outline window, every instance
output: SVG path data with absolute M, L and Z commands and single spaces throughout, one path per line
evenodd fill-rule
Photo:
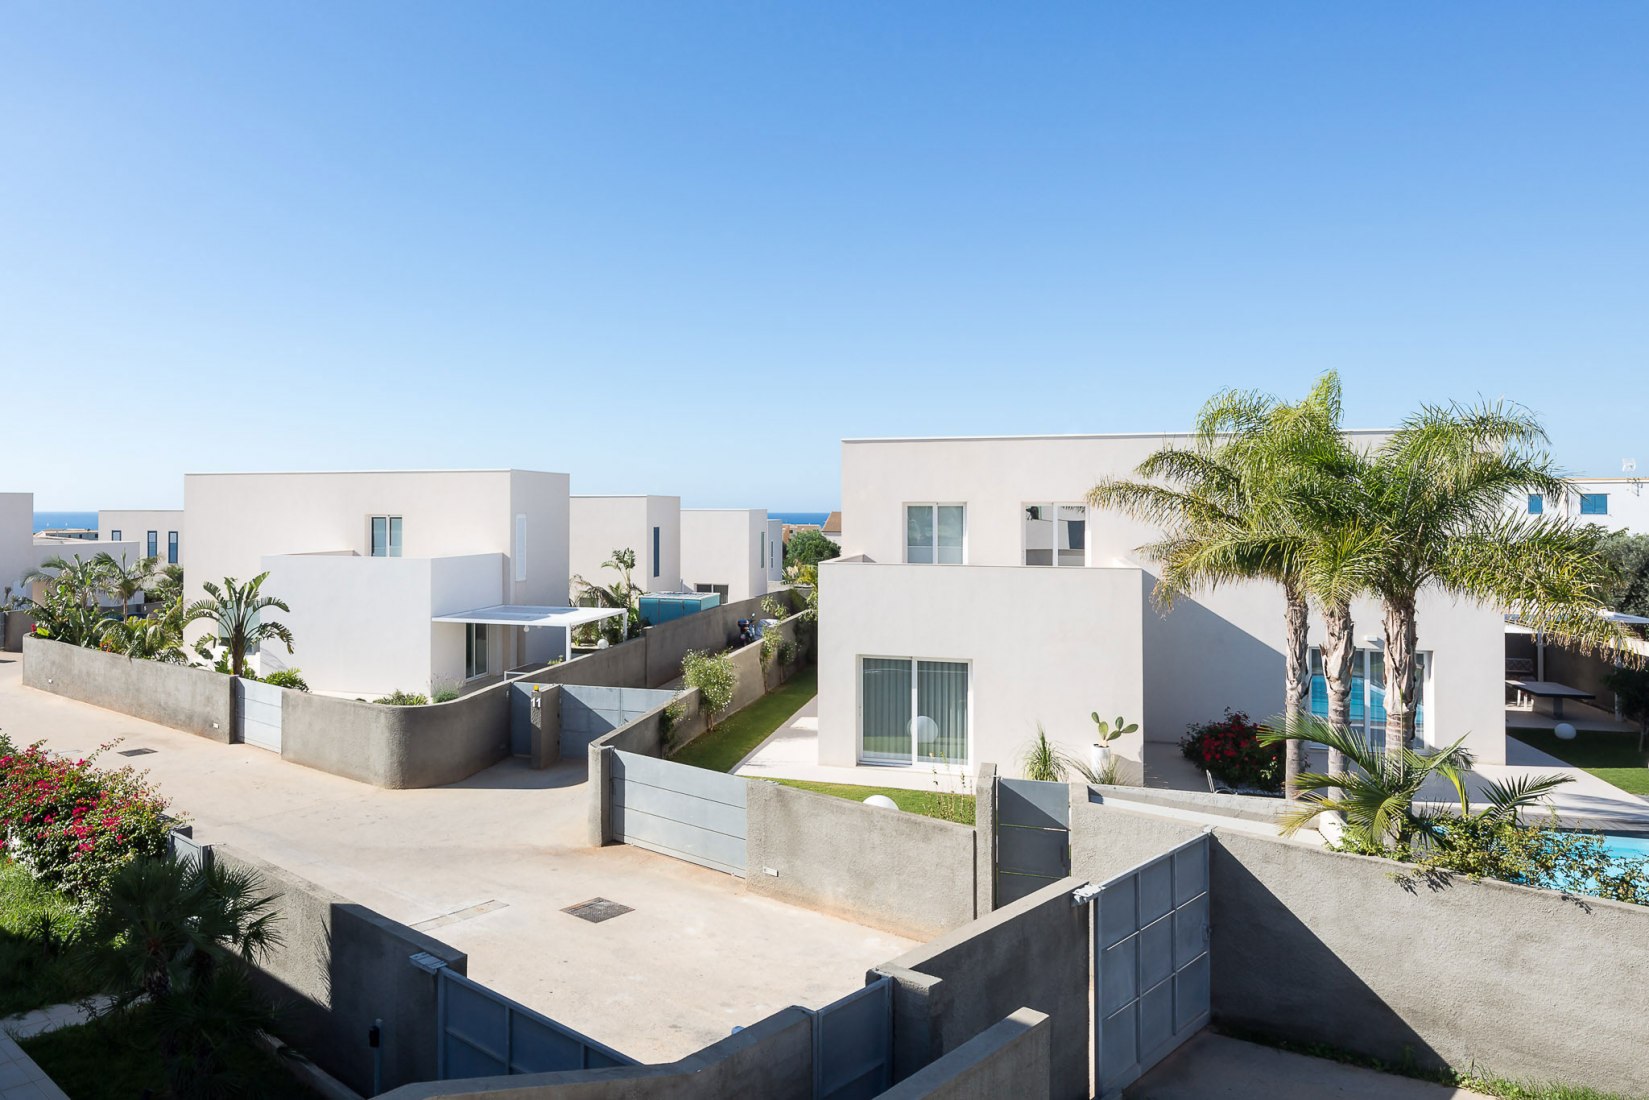
M 515 518 L 513 559 L 514 563 L 514 581 L 523 583 L 526 579 L 526 560 L 524 551 L 526 538 L 527 516 L 519 513 Z
M 1082 566 L 1086 564 L 1086 505 L 1031 504 L 1024 507 L 1024 540 L 1023 563 L 1028 566 Z
M 487 675 L 489 668 L 488 641 L 488 632 L 486 624 L 466 624 L 466 644 L 465 675 L 466 681 Z
M 168 531 L 168 539 L 167 560 L 168 564 L 177 564 L 179 559 L 179 535 L 177 531 Z
M 761 568 L 765 569 L 766 565 L 766 539 L 764 533 L 758 532 L 756 536 L 756 541 L 758 546 L 759 564 Z
M 1531 515 L 1539 515 L 1543 514 L 1544 508 L 1544 500 L 1542 495 L 1537 493 L 1528 494 L 1527 501 L 1527 512 Z
M 158 531 L 150 530 L 146 534 L 146 556 L 151 558 L 158 557 Z
M 695 583 L 694 591 L 701 593 L 714 593 L 719 595 L 724 603 L 729 600 L 730 587 L 724 584 Z
M 1386 713 L 1384 706 L 1385 690 L 1385 663 L 1383 650 L 1359 649 L 1353 656 L 1350 696 L 1350 722 L 1353 733 L 1360 734 L 1372 748 L 1383 749 L 1385 741 Z M 1313 715 L 1324 718 L 1328 717 L 1328 692 L 1321 651 L 1316 646 L 1310 649 L 1310 708 Z M 1425 706 L 1429 693 L 1429 654 L 1422 652 L 1416 654 L 1416 670 L 1417 698 L 1415 708 L 1415 729 L 1417 737 L 1424 741 L 1425 725 Z
M 122 541 L 122 531 L 119 529 L 112 529 L 110 533 L 110 537 L 112 541 Z
M 964 560 L 965 518 L 965 506 L 960 504 L 912 504 L 906 506 L 906 562 L 924 564 L 961 564 Z
M 905 658 L 862 657 L 861 662 L 860 758 L 862 762 L 894 764 L 932 763 L 962 765 L 969 763 L 969 666 L 966 662 L 934 661 Z
M 657 579 L 661 574 L 660 556 L 661 552 L 661 528 L 655 525 L 652 529 L 652 576 Z
M 401 516 L 372 516 L 370 522 L 370 557 L 401 557 L 403 542 L 403 521 Z
M 1581 493 L 1580 498 L 1580 506 L 1579 510 L 1581 515 L 1608 515 L 1608 494 L 1602 493 Z

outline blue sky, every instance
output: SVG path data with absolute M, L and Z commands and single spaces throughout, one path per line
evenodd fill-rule
M 1184 427 L 1205 396 L 1226 385 L 1298 393 L 1323 368 L 1343 371 L 1354 425 L 1388 424 L 1423 400 L 1508 396 L 1538 410 L 1571 472 L 1612 473 L 1642 446 L 1649 333 L 1649 5 L 1638 3 L 899 3 L 76 4 L 19 0 L 0 9 L 0 373 L 8 422 L 0 488 L 34 490 L 39 508 L 177 505 L 185 469 L 514 466 L 570 471 L 575 492 L 678 492 L 689 504 L 827 508 L 838 502 L 838 439 L 866 435 L 1136 431 Z

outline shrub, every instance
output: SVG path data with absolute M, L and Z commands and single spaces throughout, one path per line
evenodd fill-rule
M 453 701 L 459 698 L 459 691 L 454 688 L 445 688 L 436 692 L 432 697 L 432 703 L 441 703 Z
M 1550 824 L 1524 825 L 1509 818 L 1480 813 L 1462 817 L 1441 815 L 1433 825 L 1432 838 L 1421 851 L 1375 852 L 1414 862 L 1429 870 L 1460 873 L 1476 879 L 1486 877 L 1516 884 L 1649 906 L 1649 857 L 1621 857 L 1609 851 L 1601 834 L 1562 831 Z
M 264 683 L 308 693 L 310 690 L 299 669 L 293 668 L 287 668 L 274 671 L 261 678 Z
M 163 814 L 167 803 L 149 784 L 143 774 L 129 767 L 104 772 L 93 767 L 104 746 L 87 758 L 72 761 L 46 751 L 38 743 L 19 750 L 0 734 L 0 832 L 6 836 L 9 854 L 37 880 L 69 896 L 80 909 L 95 908 L 113 874 L 135 858 L 164 856 L 169 823 Z
M 429 704 L 429 699 L 424 694 L 407 692 L 397 689 L 389 694 L 374 700 L 375 704 L 395 706 L 420 706 Z
M 1036 737 L 1021 754 L 1023 777 L 1028 780 L 1047 782 L 1065 782 L 1067 777 L 1068 761 L 1062 752 L 1048 740 L 1045 730 L 1039 722 Z
M 805 528 L 794 533 L 785 549 L 785 564 L 789 566 L 817 565 L 821 561 L 840 556 L 840 546 L 825 536 L 819 529 Z
M 1189 726 L 1181 745 L 1183 755 L 1193 763 L 1233 787 L 1244 787 L 1272 791 L 1281 790 L 1283 774 L 1281 745 L 1262 745 L 1258 739 L 1261 727 L 1251 721 L 1246 714 L 1227 709 L 1222 720 Z
M 737 674 L 730 656 L 726 654 L 713 654 L 690 650 L 683 658 L 682 667 L 684 686 L 699 690 L 708 728 L 714 729 L 715 716 L 731 705 L 737 682 Z

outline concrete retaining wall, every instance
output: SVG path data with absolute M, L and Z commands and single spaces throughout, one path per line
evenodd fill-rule
M 232 677 L 209 670 L 136 659 L 30 636 L 23 639 L 23 684 L 228 744 L 232 733 Z
M 381 787 L 395 789 L 439 786 L 461 780 L 505 758 L 509 752 L 510 719 L 508 685 L 500 685 L 445 703 L 410 708 L 361 702 L 283 690 L 282 759 Z
M 466 972 L 467 956 L 447 945 L 330 892 L 283 869 L 226 846 L 212 846 L 213 859 L 224 865 L 254 869 L 261 877 L 266 891 L 277 895 L 279 945 L 259 964 L 259 982 L 282 1008 L 278 1033 L 299 1051 L 362 1095 L 371 1095 L 373 1054 L 367 1043 L 368 1027 L 382 1019 L 383 1087 L 429 1080 L 437 1075 L 437 978 L 409 963 L 412 954 L 430 953 L 460 974 Z
M 970 1041 L 1023 1006 L 1048 1014 L 1051 1055 L 1048 1074 L 1048 1096 L 1063 1100 L 1089 1097 L 1089 1009 L 1090 959 L 1089 906 L 1073 906 L 1070 895 L 1084 880 L 1070 877 L 970 923 L 872 971 L 869 980 L 886 974 L 895 980 L 894 1029 L 895 1080 L 903 1080 Z
M 651 1100 L 721 1100 L 726 1097 L 771 1098 L 775 1100 L 806 1100 L 812 1096 L 812 1017 L 800 1008 L 787 1008 L 673 1064 L 473 1079 L 406 1086 L 385 1094 L 385 1100 L 598 1100 L 625 1100 L 642 1095 Z
M 756 780 L 747 784 L 747 891 L 825 912 L 922 940 L 954 928 L 974 919 L 975 832 L 971 827 Z
M 675 692 L 653 689 L 566 684 L 560 686 L 558 693 L 561 752 L 569 756 L 585 756 L 591 742 L 671 702 Z
M 1051 1047 L 1051 1029 L 1048 1015 L 1023 1007 L 964 1044 L 878 1096 L 880 1100 L 992 1100 L 1010 1096 L 1020 1100 L 1048 1100 Z

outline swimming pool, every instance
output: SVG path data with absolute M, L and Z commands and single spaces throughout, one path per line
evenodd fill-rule
M 1618 858 L 1649 858 L 1649 838 L 1608 834 L 1603 834 L 1605 849 Z

